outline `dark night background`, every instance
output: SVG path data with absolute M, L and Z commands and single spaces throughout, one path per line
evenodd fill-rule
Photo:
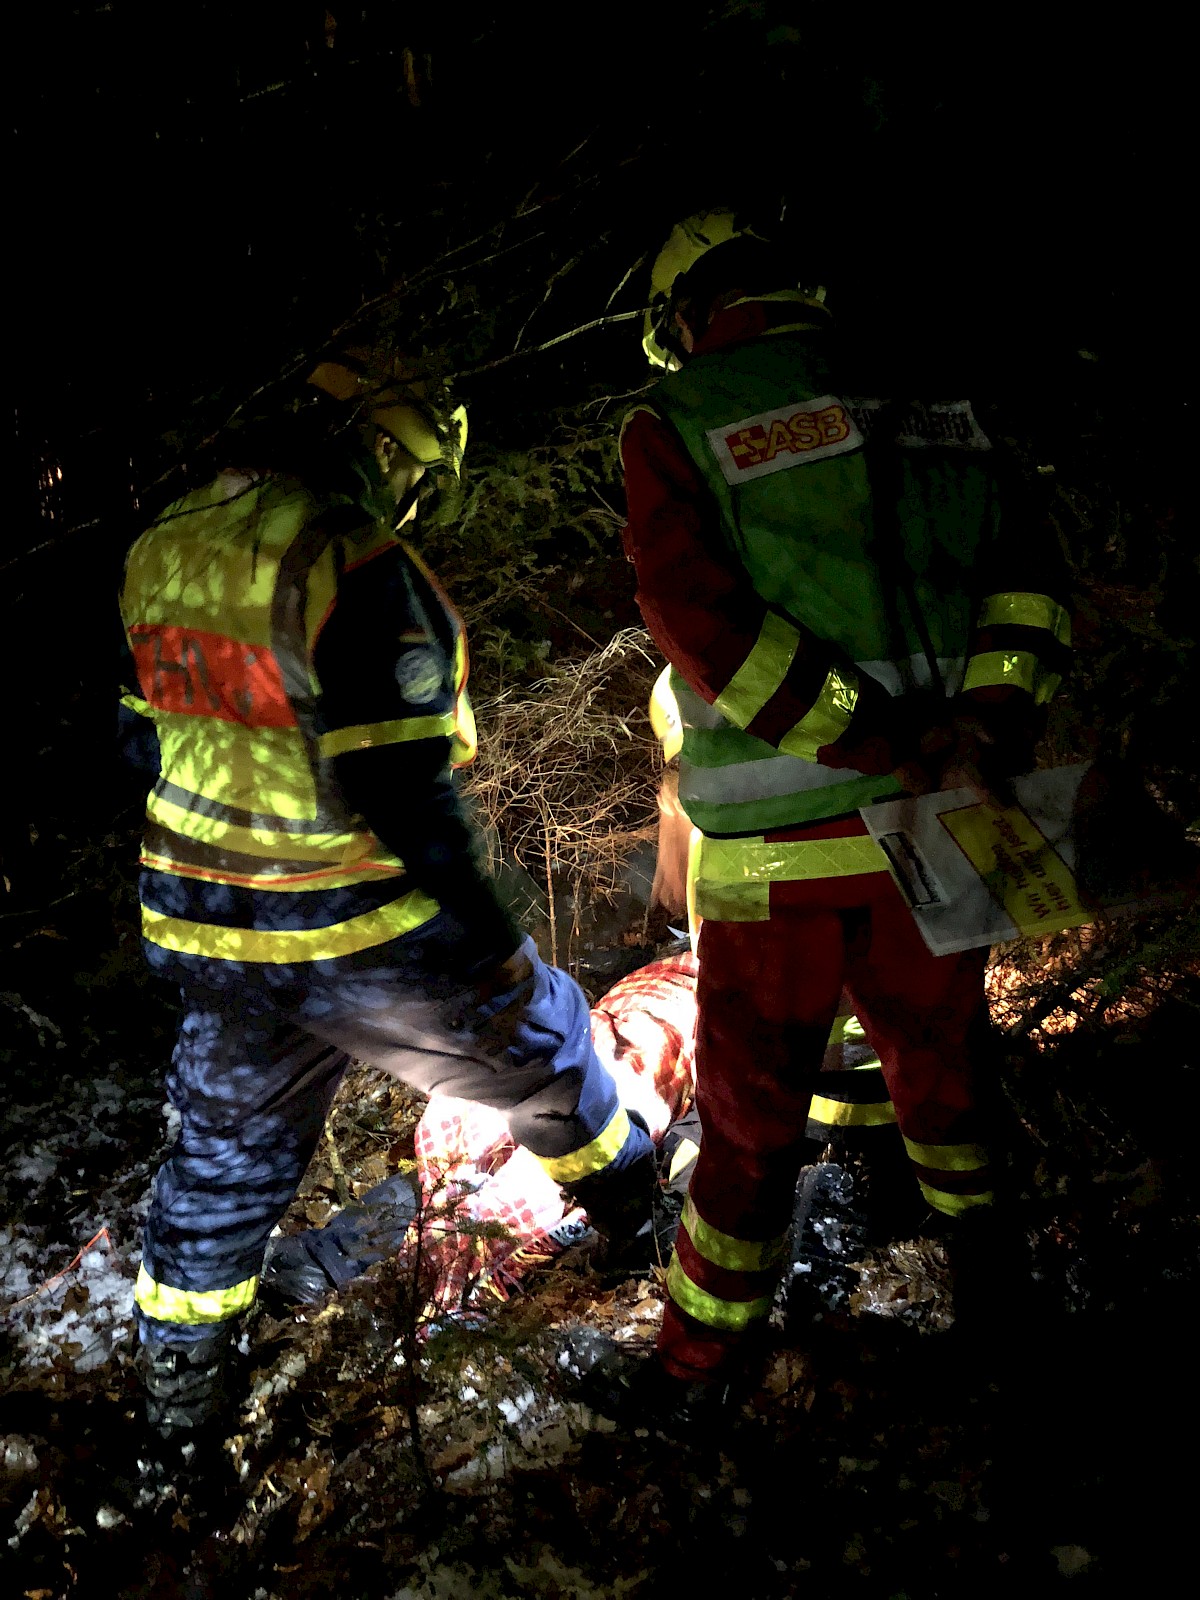
M 139 976 L 132 891 L 139 796 L 124 788 L 112 750 L 120 556 L 147 518 L 221 459 L 221 428 L 238 409 L 251 412 L 337 332 L 378 331 L 452 372 L 472 419 L 466 473 L 521 535 L 520 463 L 563 427 L 615 435 L 625 398 L 649 379 L 633 317 L 536 350 L 569 330 L 643 306 L 650 260 L 675 219 L 717 202 L 784 214 L 783 230 L 837 316 L 847 391 L 969 398 L 1050 496 L 1077 583 L 1079 664 L 1058 709 L 1058 751 L 1119 759 L 1176 825 L 1195 821 L 1200 769 L 1194 652 L 1200 585 L 1192 518 L 1191 281 L 1190 52 L 1165 11 L 1126 8 L 704 3 L 501 6 L 112 0 L 105 4 L 39 4 L 6 21 L 11 111 L 8 326 L 15 437 L 0 573 L 0 664 L 8 691 L 0 811 L 3 959 L 0 1055 L 16 1098 L 125 1059 L 156 1088 L 174 1020 L 169 1004 Z M 1195 1416 L 1188 1326 L 1135 1286 L 1168 1281 L 1173 1234 L 1136 1206 L 1117 1255 L 1159 1230 L 1116 1321 L 1043 1332 L 1025 1330 L 1024 1368 L 983 1399 L 1005 1468 L 1000 1511 L 1044 1544 L 1075 1537 L 1037 1509 L 1069 1504 L 1073 1528 L 1129 1527 L 1089 1592 L 1147 1576 L 1174 1534 L 1176 1421 Z M 1081 1216 L 1111 1221 L 1094 1174 L 1123 1149 L 1194 1216 L 1193 998 L 1114 1023 L 1102 1005 L 1056 1048 L 1055 1070 L 1015 1075 L 1064 1171 L 1077 1161 Z M 1110 999 L 1153 972 L 1200 971 L 1182 923 L 1137 932 L 1086 972 Z M 916 1386 L 890 1367 L 899 1449 L 918 1454 L 932 1434 L 914 1389 L 946 1377 L 927 1348 Z M 837 1524 L 861 1490 L 830 1489 L 806 1436 L 784 1440 L 797 1485 Z M 576 615 L 635 623 L 631 578 L 608 526 L 610 593 L 575 592 Z M 937 1549 L 923 1579 L 878 1593 L 944 1594 L 961 1571 Z M 20 1002 L 59 1022 L 63 1049 L 33 1047 Z M 828 1383 L 815 1418 L 835 1465 L 841 1438 Z M 1047 973 L 1047 1007 L 1071 1004 L 1077 971 Z M 950 1376 L 942 1398 L 952 1419 L 976 1403 Z M 1032 1555 L 1004 1593 L 1043 1576 Z M 436 563 L 453 584 L 453 525 Z M 595 1440 L 595 1480 L 619 1475 Z M 871 1353 L 853 1380 L 871 1393 Z M 1109 1292 L 1101 1261 L 1092 1304 Z M 555 1482 L 530 1490 L 557 1506 Z

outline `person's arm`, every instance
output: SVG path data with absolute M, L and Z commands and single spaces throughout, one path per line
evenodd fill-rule
M 449 763 L 456 691 L 451 670 L 414 592 L 401 551 L 395 547 L 341 577 L 335 606 L 321 629 L 314 648 L 314 668 L 320 687 L 321 744 L 331 758 L 346 803 L 403 863 L 411 879 L 466 929 L 465 964 L 487 971 L 511 957 L 523 937 L 479 862 L 479 841 L 460 804 Z
M 905 754 L 906 734 L 890 695 L 870 677 L 859 673 L 834 646 L 768 608 L 724 546 L 714 502 L 674 431 L 653 412 L 639 409 L 630 416 L 620 439 L 628 512 L 624 546 L 638 573 L 637 603 L 657 646 L 695 690 L 733 723 L 789 755 L 873 774 L 892 771 Z
M 118 650 L 117 677 L 120 696 L 117 708 L 117 750 L 124 781 L 119 784 L 121 789 L 130 788 L 135 777 L 153 784 L 160 774 L 160 747 L 151 708 L 142 696 L 133 655 L 127 637 L 122 628 Z

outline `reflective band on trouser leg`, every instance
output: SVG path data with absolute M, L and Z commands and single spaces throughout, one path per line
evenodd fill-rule
M 690 1193 L 685 1201 L 681 1220 L 698 1254 L 713 1265 L 737 1272 L 755 1272 L 773 1269 L 781 1263 L 786 1252 L 787 1232 L 766 1241 L 743 1240 L 722 1232 L 704 1221 L 699 1215 Z
M 925 1200 L 933 1209 L 950 1216 L 958 1216 L 972 1209 L 992 1205 L 995 1199 L 994 1192 L 991 1188 L 976 1192 L 952 1191 L 941 1187 L 918 1175 L 918 1183 Z
M 725 689 L 714 702 L 720 712 L 739 728 L 746 727 L 779 689 L 786 676 L 797 649 L 800 635 L 795 627 L 773 613 L 767 613 L 756 643 Z
M 895 1109 L 890 1100 L 862 1103 L 854 1103 L 829 1097 L 814 1095 L 810 1107 L 809 1120 L 828 1128 L 870 1127 L 894 1124 L 897 1120 Z
M 734 1301 L 719 1298 L 696 1285 L 680 1265 L 677 1253 L 673 1255 L 667 1271 L 667 1289 L 672 1301 L 683 1311 L 698 1322 L 719 1330 L 739 1333 L 769 1315 L 774 1297 L 769 1295 L 746 1301 Z
M 1008 686 L 1020 688 L 1028 692 L 1039 705 L 1048 702 L 1056 692 L 1061 681 L 1061 675 L 1047 670 L 1030 651 L 992 651 L 974 655 L 969 659 L 963 685 L 964 692 L 987 687 Z
M 768 843 L 761 838 L 715 839 L 702 836 L 695 852 L 696 916 L 721 921 L 763 921 L 769 918 L 769 894 L 771 882 L 806 881 L 887 871 L 887 863 L 881 848 L 869 835 Z
M 959 1215 L 971 1209 L 994 1203 L 994 1193 L 990 1186 L 989 1158 L 985 1149 L 977 1143 L 937 1145 L 917 1142 L 905 1137 L 905 1147 L 917 1170 L 916 1175 L 923 1195 L 930 1206 L 946 1215 Z
M 144 1265 L 140 1268 L 135 1290 L 135 1303 L 145 1315 L 157 1321 L 191 1326 L 216 1323 L 232 1319 L 250 1307 L 255 1299 L 259 1280 L 257 1275 L 228 1288 L 197 1291 L 181 1290 L 152 1280 Z
M 780 740 L 778 748 L 784 754 L 815 762 L 819 748 L 834 743 L 845 732 L 853 716 L 859 694 L 858 677 L 852 670 L 831 668 L 814 704 L 801 720 Z
M 560 1157 L 538 1157 L 539 1162 L 550 1177 L 560 1184 L 570 1184 L 595 1175 L 611 1163 L 623 1148 L 630 1134 L 630 1125 L 627 1113 L 623 1108 L 619 1108 L 599 1135 L 581 1148 Z
M 1047 595 L 1027 592 L 1005 592 L 985 597 L 981 605 L 978 626 L 982 628 L 1008 624 L 1041 628 L 1051 634 L 1062 645 L 1069 646 L 1071 641 L 1071 624 L 1069 616 L 1062 606 Z
M 919 1165 L 941 1172 L 967 1172 L 981 1170 L 989 1165 L 988 1152 L 978 1143 L 944 1144 L 919 1143 L 906 1137 L 904 1143 L 910 1158 Z

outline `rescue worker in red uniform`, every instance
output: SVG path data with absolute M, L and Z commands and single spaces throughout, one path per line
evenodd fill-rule
M 993 452 L 966 402 L 923 405 L 849 400 L 828 367 L 824 291 L 800 289 L 777 250 L 724 210 L 678 224 L 655 264 L 643 346 L 667 376 L 626 419 L 620 440 L 628 503 L 627 552 L 636 569 L 638 606 L 671 671 L 683 727 L 678 800 L 699 831 L 691 867 L 699 929 L 698 1102 L 704 1137 L 671 1263 L 659 1355 L 669 1377 L 713 1390 L 734 1374 L 768 1315 L 785 1248 L 812 1093 L 844 990 L 880 1060 L 900 1130 L 929 1206 L 952 1220 L 980 1214 L 994 1198 L 977 1085 L 987 1021 L 983 981 L 986 950 L 931 956 L 858 809 L 901 793 L 992 782 L 1030 767 L 1040 709 L 1059 683 L 1070 634 L 1061 596 L 1037 569 L 1030 527 L 1001 522 Z
M 137 540 L 128 557 L 120 608 L 135 676 L 123 712 L 152 760 L 140 879 L 145 948 L 152 968 L 181 985 L 184 1013 L 167 1088 L 181 1119 L 178 1141 L 156 1178 L 135 1296 L 150 1424 L 166 1436 L 203 1426 L 223 1411 L 235 1322 L 254 1301 L 266 1242 L 297 1190 L 350 1057 L 371 1061 L 427 1093 L 438 1090 L 504 1110 L 516 1138 L 585 1206 L 597 1228 L 620 1240 L 649 1222 L 655 1163 L 648 1134 L 621 1106 L 613 1079 L 591 1047 L 588 1002 L 569 976 L 545 965 L 495 895 L 451 774 L 476 754 L 463 623 L 406 537 L 426 468 L 459 465 L 466 419 L 362 359 L 324 362 L 313 375 L 313 407 L 331 412 L 293 470 L 232 470 L 172 506 Z

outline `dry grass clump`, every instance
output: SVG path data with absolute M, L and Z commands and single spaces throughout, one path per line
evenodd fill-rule
M 637 844 L 654 839 L 657 827 L 656 793 L 661 763 L 647 714 L 649 695 L 660 666 L 645 630 L 630 627 L 617 633 L 607 644 L 584 656 L 549 663 L 539 681 L 503 692 L 476 707 L 481 731 L 480 754 L 465 786 L 494 851 L 493 869 L 503 862 L 518 864 L 542 885 L 549 908 L 551 959 L 558 961 L 563 938 L 555 896 L 565 890 L 576 904 L 586 899 L 611 899 L 618 889 L 622 869 Z

